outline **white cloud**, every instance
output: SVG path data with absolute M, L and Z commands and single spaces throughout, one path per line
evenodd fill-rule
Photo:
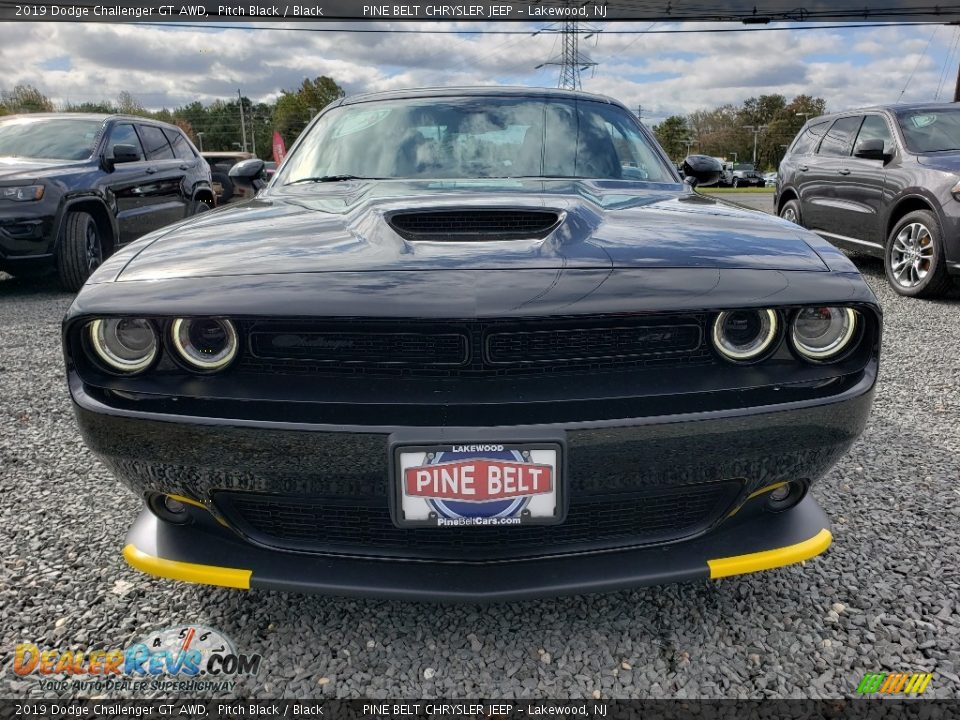
M 306 77 L 330 75 L 351 93 L 427 85 L 512 83 L 554 85 L 557 69 L 535 67 L 552 57 L 558 46 L 556 34 L 488 35 L 411 34 L 174 29 L 120 24 L 81 23 L 7 24 L 0 26 L 0 60 L 6 69 L 0 88 L 23 82 L 35 85 L 58 102 L 112 99 L 125 89 L 150 108 L 231 98 L 238 87 L 253 100 L 273 100 L 281 89 L 293 89 Z M 581 48 L 600 63 L 594 73 L 584 72 L 584 89 L 608 94 L 633 107 L 641 103 L 652 120 L 769 93 L 822 95 L 832 109 L 895 101 L 915 68 L 903 100 L 933 99 L 953 33 L 941 29 L 930 43 L 931 29 L 900 26 L 863 30 L 783 31 L 618 35 L 613 31 L 644 29 L 643 25 L 609 23 L 592 39 L 584 41 Z M 397 24 L 396 28 L 531 30 L 540 24 Z M 653 29 L 730 29 L 730 25 L 657 24 Z M 359 25 L 363 28 L 392 27 L 385 23 Z

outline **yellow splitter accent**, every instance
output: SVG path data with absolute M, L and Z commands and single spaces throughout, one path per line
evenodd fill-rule
M 719 578 L 771 569 L 800 562 L 818 555 L 826 550 L 832 542 L 832 534 L 828 529 L 822 529 L 818 534 L 802 542 L 776 549 L 716 559 L 707 561 L 711 579 Z
M 155 576 L 188 582 L 244 589 L 250 589 L 251 570 L 212 566 L 165 559 L 145 553 L 131 544 L 124 546 L 123 555 L 128 564 L 138 570 Z
M 129 543 L 124 547 L 123 554 L 128 564 L 138 570 L 155 576 L 188 582 L 244 589 L 250 589 L 251 570 L 198 564 L 166 559 L 147 554 Z M 707 561 L 711 579 L 715 579 L 761 571 L 797 563 L 820 554 L 828 548 L 833 540 L 830 530 L 822 529 L 818 534 L 802 542 L 776 549 L 717 559 Z

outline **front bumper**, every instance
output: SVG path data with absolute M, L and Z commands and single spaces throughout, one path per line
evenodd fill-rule
M 144 509 L 125 539 L 124 558 L 136 569 L 163 578 L 245 589 L 261 589 L 397 599 L 471 602 L 520 600 L 536 597 L 611 591 L 638 586 L 724 577 L 774 568 L 806 560 L 825 551 L 832 541 L 827 516 L 809 496 L 797 506 L 777 516 L 761 515 L 726 524 L 722 529 L 697 540 L 665 546 L 530 560 L 492 565 L 391 561 L 282 553 L 254 547 L 230 535 L 200 511 L 192 524 L 180 526 L 163 522 Z
M 57 204 L 45 199 L 37 203 L 4 203 L 5 207 L 0 208 L 0 265 L 12 267 L 47 260 L 52 257 L 56 220 Z
M 699 413 L 506 428 L 416 428 L 416 434 L 441 442 L 457 436 L 483 438 L 493 434 L 520 441 L 526 436 L 560 435 L 567 445 L 567 489 L 571 497 L 610 497 L 610 503 L 623 502 L 624 493 L 639 494 L 736 482 L 739 489 L 701 525 L 676 538 L 571 547 L 543 547 L 528 555 L 473 561 L 364 549 L 279 547 L 245 532 L 224 513 L 217 494 L 269 494 L 292 499 L 331 495 L 384 501 L 389 491 L 388 450 L 391 438 L 410 429 L 393 427 L 339 426 L 162 415 L 109 406 L 89 394 L 75 375 L 70 381 L 78 420 L 86 442 L 138 495 L 173 494 L 190 503 L 191 524 L 173 526 L 145 510 L 129 533 L 124 554 L 132 566 L 161 577 L 231 586 L 387 597 L 453 600 L 494 600 L 611 590 L 632 586 L 737 574 L 796 562 L 822 552 L 829 543 L 828 521 L 809 497 L 791 510 L 777 514 L 764 511 L 765 492 L 786 481 L 813 482 L 829 469 L 863 430 L 871 406 L 877 365 L 874 361 L 842 392 L 829 398 Z

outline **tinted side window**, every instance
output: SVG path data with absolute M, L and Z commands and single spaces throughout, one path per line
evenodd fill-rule
M 196 156 L 191 146 L 182 133 L 165 129 L 163 131 L 172 146 L 175 156 L 180 159 L 194 160 Z
M 850 156 L 853 146 L 853 140 L 862 121 L 862 115 L 838 119 L 828 131 L 821 144 L 817 154 L 831 156 Z
M 822 122 L 811 126 L 804 130 L 797 139 L 791 151 L 794 154 L 808 154 L 813 152 L 828 127 L 828 122 Z
M 159 128 L 152 126 L 140 126 L 140 130 L 142 135 L 145 149 L 149 160 L 162 159 L 171 159 L 175 156 L 164 134 Z
M 867 115 L 859 132 L 854 148 L 858 146 L 865 140 L 880 139 L 884 140 L 884 150 L 887 152 L 893 152 L 894 148 L 893 138 L 886 121 L 883 117 L 876 115 Z
M 113 157 L 114 146 L 120 144 L 134 146 L 139 154 L 139 160 L 144 160 L 144 154 L 140 140 L 132 124 L 119 124 L 114 126 L 110 133 L 109 139 L 107 144 L 106 157 Z

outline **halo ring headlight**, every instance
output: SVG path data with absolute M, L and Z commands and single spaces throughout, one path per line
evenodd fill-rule
M 236 357 L 239 345 L 237 333 L 233 323 L 226 319 L 212 318 L 178 318 L 172 322 L 170 332 L 172 344 L 179 358 L 191 368 L 203 372 L 215 372 L 226 368 Z
M 736 363 L 747 363 L 755 361 L 766 355 L 774 346 L 778 337 L 780 324 L 777 312 L 771 309 L 746 309 L 720 312 L 714 321 L 712 331 L 713 346 L 724 359 Z
M 88 325 L 88 334 L 89 342 L 97 359 L 111 371 L 126 374 L 135 374 L 143 371 L 152 365 L 159 352 L 159 343 L 156 330 L 150 321 L 142 318 L 102 318 L 95 320 Z
M 800 356 L 809 361 L 816 362 L 826 362 L 836 359 L 848 349 L 855 337 L 858 326 L 858 313 L 851 308 L 830 306 L 816 307 L 811 306 L 800 309 L 793 318 L 790 333 L 792 346 Z

